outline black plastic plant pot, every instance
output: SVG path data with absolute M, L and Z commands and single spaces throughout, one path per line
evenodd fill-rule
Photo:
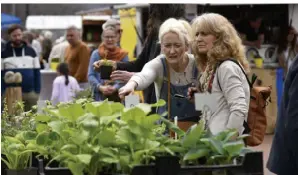
M 139 165 L 135 166 L 132 170 L 131 175 L 157 175 L 156 173 L 156 169 L 155 165 Z
M 58 167 L 51 168 L 53 167 L 44 167 L 45 165 L 43 161 L 44 161 L 43 159 L 39 159 L 38 162 L 38 170 L 40 175 L 44 174 L 47 175 L 72 175 L 71 171 L 67 168 L 61 167 L 62 168 Z
M 7 165 L 6 165 L 2 159 L 1 160 L 1 175 L 6 175 L 6 169 L 8 169 Z M 1 155 L 2 158 L 6 159 L 6 156 L 2 154 Z
M 100 73 L 101 79 L 110 80 L 110 77 L 113 70 L 113 67 L 112 66 L 104 65 L 100 67 Z
M 44 174 L 47 175 L 72 175 L 71 171 L 67 168 L 54 168 L 46 167 L 44 170 Z
M 27 169 L 22 170 L 18 170 L 6 169 L 6 175 L 38 175 L 38 168 L 32 167 Z

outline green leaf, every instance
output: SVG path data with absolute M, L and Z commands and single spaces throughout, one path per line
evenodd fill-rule
M 36 144 L 41 145 L 47 146 L 48 144 L 48 142 L 49 138 L 48 140 L 49 134 L 49 133 L 45 131 L 43 132 L 38 134 L 37 138 L 36 139 Z
M 8 152 L 23 151 L 24 151 L 25 147 L 24 144 L 21 144 L 13 143 L 9 145 L 8 144 L 7 150 Z
M 59 120 L 55 121 L 52 121 L 48 123 L 48 127 L 49 125 L 52 129 L 52 131 L 54 131 L 60 134 L 61 134 L 63 129 L 67 129 L 65 127 L 65 123 L 64 123 L 61 121 L 57 121 Z
M 66 144 L 68 145 L 64 145 L 61 149 L 61 151 L 67 151 L 73 154 L 77 154 L 78 152 L 78 147 L 76 145 L 72 144 Z
M 84 163 L 85 165 L 89 165 L 89 164 L 91 160 L 91 155 L 87 154 L 78 154 L 80 155 L 76 155 L 80 162 Z
M 184 161 L 187 160 L 196 160 L 203 157 L 208 155 L 210 151 L 209 149 L 205 148 L 197 149 L 199 148 L 194 148 L 190 150 L 184 155 L 183 159 Z
M 100 149 L 99 152 L 100 154 L 106 157 L 117 158 L 117 151 L 114 149 L 110 147 L 108 148 L 103 147 L 105 148 Z
M 54 132 L 50 132 L 48 136 L 49 139 L 53 142 L 55 142 L 60 140 L 60 135 L 56 132 L 52 131 Z
M 119 161 L 119 159 L 110 157 L 104 157 L 100 159 L 102 160 L 101 161 L 109 164 L 116 163 L 120 162 Z
M 123 113 L 122 114 L 121 119 L 126 122 L 130 121 L 130 120 L 134 121 L 139 124 L 141 124 L 141 121 L 145 118 L 146 114 L 141 108 L 135 107 L 131 107 L 133 108 L 125 108 Z
M 150 105 L 153 107 L 161 107 L 166 105 L 166 101 L 162 99 L 158 100 L 155 104 Z
M 210 145 L 212 150 L 218 154 L 224 155 L 224 148 L 223 150 L 221 142 L 212 138 L 210 140 Z
M 105 125 L 109 125 L 112 121 L 116 120 L 120 115 L 119 113 L 115 113 L 115 114 L 110 115 L 112 116 L 104 116 L 100 117 L 100 123 Z
M 38 123 L 36 126 L 36 130 L 39 134 L 40 133 L 47 130 L 48 129 L 48 125 L 42 123 Z
M 247 153 L 253 152 L 253 151 L 249 149 L 244 147 L 241 151 L 240 154 L 242 156 L 243 156 Z
M 85 167 L 85 165 L 81 163 L 68 162 L 68 167 L 73 175 L 83 175 L 83 171 Z
M 99 122 L 97 120 L 90 118 L 86 118 L 88 119 L 83 120 L 81 123 L 84 129 L 89 130 L 91 130 L 97 128 L 99 126 Z
M 231 140 L 231 139 L 236 137 L 238 133 L 238 132 L 239 131 L 236 130 L 232 131 L 228 132 L 228 133 L 225 138 L 223 142 L 225 143 Z
M 227 136 L 230 132 L 230 130 L 225 130 L 221 132 L 220 132 L 214 136 L 213 137 L 214 139 L 220 141 L 224 141 Z
M 146 115 L 150 113 L 151 112 L 151 108 L 152 108 L 150 104 L 142 103 L 137 104 L 135 107 L 141 109 L 145 114 Z
M 154 114 L 153 115 L 147 116 L 143 119 L 142 124 L 143 127 L 147 128 L 151 128 L 155 126 L 155 122 L 156 122 L 161 119 L 160 115 Z
M 51 120 L 51 117 L 48 115 L 42 115 L 40 114 L 36 116 L 35 119 L 37 121 L 43 122 L 47 122 Z
M 133 133 L 137 135 L 143 135 L 143 129 L 142 131 L 141 125 L 139 125 L 134 121 L 131 120 L 127 122 L 129 126 L 129 130 Z
M 130 132 L 128 128 L 122 128 L 118 131 L 117 135 L 117 139 L 118 137 L 119 141 L 121 141 L 125 143 L 133 143 L 135 141 L 136 137 L 132 132 Z
M 115 103 L 110 103 L 111 108 L 114 114 L 115 113 L 119 113 L 123 111 L 124 107 L 124 105 L 123 104 L 118 102 L 113 102 Z
M 22 144 L 22 143 L 19 139 L 12 137 L 8 136 L 4 136 L 4 138 L 5 142 L 12 143 L 18 143 Z
M 110 105 L 107 101 L 102 101 L 104 102 L 94 102 L 86 104 L 86 107 L 87 111 L 91 112 L 94 115 L 98 117 L 105 116 L 109 116 L 113 114 L 113 110 Z
M 177 136 L 180 137 L 184 136 L 185 134 L 186 133 L 182 130 L 176 125 L 163 117 L 160 118 L 162 122 L 164 122 L 167 127 L 174 132 L 177 133 Z
M 241 141 L 236 141 L 230 142 L 223 144 L 223 149 L 227 151 L 230 157 L 239 155 L 241 151 L 245 146 L 243 142 L 244 141 L 239 140 Z
M 187 149 L 183 147 L 180 146 L 170 145 L 166 147 L 168 148 L 172 151 L 178 153 L 182 153 L 186 151 Z
M 182 143 L 183 147 L 191 147 L 197 143 L 199 141 L 204 130 L 205 123 L 204 120 L 200 120 L 199 124 L 196 124 L 190 127 L 189 131 L 187 132 L 182 140 Z
M 26 139 L 27 141 L 30 140 L 35 140 L 36 136 L 37 138 L 37 133 L 32 131 L 24 131 L 22 134 L 22 135 L 25 141 Z
M 244 134 L 239 136 L 238 135 L 237 140 L 242 140 L 250 136 L 249 134 Z
M 156 141 L 147 140 L 145 143 L 145 149 L 154 149 L 160 146 L 160 143 Z
M 70 121 L 74 122 L 81 116 L 85 114 L 85 113 L 81 105 L 79 104 L 71 104 L 68 106 L 60 106 L 59 109 L 59 114 L 64 117 L 68 118 Z
M 89 137 L 89 133 L 87 131 L 83 131 L 79 132 L 81 131 L 75 131 L 73 130 L 70 132 L 71 136 L 70 138 L 75 144 L 80 145 L 84 143 L 82 142 L 85 142 Z
M 101 132 L 97 135 L 97 138 L 99 142 L 100 145 L 105 146 L 111 146 L 111 143 L 112 145 L 115 141 L 115 137 L 116 133 L 110 130 L 105 130 Z

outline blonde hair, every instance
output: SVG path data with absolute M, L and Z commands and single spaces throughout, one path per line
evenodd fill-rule
M 182 20 L 178 20 L 173 18 L 170 18 L 164 22 L 160 27 L 159 34 L 159 42 L 161 42 L 163 36 L 168 33 L 171 32 L 176 33 L 179 37 L 179 38 L 183 43 L 186 46 L 188 46 L 191 40 L 190 38 L 190 34 L 188 30 L 186 29 L 185 24 L 183 24 Z M 186 20 L 184 23 L 186 22 L 187 23 Z
M 192 29 L 190 23 L 189 25 L 189 21 L 188 23 L 187 21 L 183 19 L 179 19 L 178 21 L 182 24 L 183 24 L 183 25 L 187 31 L 189 36 L 191 36 L 192 32 Z
M 201 54 L 199 52 L 196 42 L 193 42 L 192 46 L 192 50 L 194 54 L 197 61 L 198 67 L 202 71 L 208 62 L 210 68 L 214 70 L 218 62 L 231 58 L 236 60 L 242 65 L 244 69 L 247 73 L 250 71 L 249 64 L 246 58 L 245 53 L 244 47 L 238 33 L 230 22 L 226 18 L 221 15 L 214 13 L 209 13 L 207 14 L 203 14 L 194 19 L 192 26 L 192 38 L 195 38 L 198 32 L 203 32 L 207 34 L 211 34 L 215 36 L 217 40 L 213 43 L 213 47 L 207 52 L 207 55 Z

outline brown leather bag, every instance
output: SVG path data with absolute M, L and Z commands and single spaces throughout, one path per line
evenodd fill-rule
M 245 129 L 243 134 L 249 134 L 250 136 L 244 139 L 247 146 L 257 146 L 261 144 L 263 142 L 266 131 L 267 123 L 266 108 L 268 101 L 266 100 L 270 99 L 270 96 L 272 88 L 271 86 L 266 87 L 254 86 L 253 86 L 256 80 L 257 80 L 257 76 L 253 73 L 252 80 L 251 82 L 250 82 L 244 70 L 240 64 L 239 63 L 239 62 L 233 59 L 227 59 L 237 64 L 245 75 L 248 82 L 250 86 L 250 102 L 248 114 L 247 123 L 245 120 L 243 125 Z M 219 87 L 221 88 L 219 81 L 217 77 Z M 224 61 L 220 63 L 219 62 L 218 68 L 220 64 L 224 62 Z
M 247 121 L 249 129 L 250 127 L 249 137 L 246 138 L 245 141 L 248 146 L 257 146 L 261 144 L 263 142 L 266 131 L 267 124 L 266 113 L 267 100 L 270 96 L 272 88 L 271 86 L 267 87 L 252 87 L 251 89 L 251 93 L 249 109 Z

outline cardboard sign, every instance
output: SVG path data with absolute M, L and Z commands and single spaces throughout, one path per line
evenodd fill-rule
M 129 95 L 125 97 L 125 106 L 126 108 L 130 108 L 135 106 L 140 103 L 140 99 L 138 95 Z
M 216 100 L 216 96 L 213 94 L 197 93 L 193 95 L 195 95 L 195 108 L 197 111 L 201 111 L 203 110 L 205 106 L 209 107 L 209 109 L 213 112 L 215 111 L 217 103 Z

